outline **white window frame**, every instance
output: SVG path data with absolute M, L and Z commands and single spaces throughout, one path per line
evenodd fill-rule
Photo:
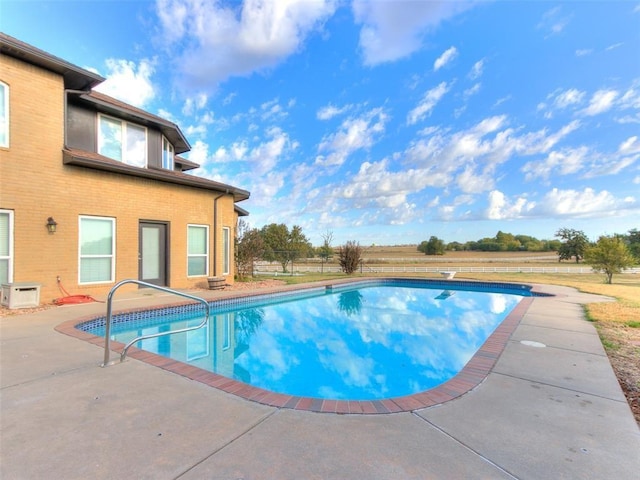
M 9 93 L 9 85 L 1 81 L 0 82 L 0 86 L 2 91 L 0 93 L 3 97 L 4 112 L 0 112 L 0 132 L 3 135 L 0 135 L 0 147 L 9 148 L 10 144 L 10 107 L 9 102 L 10 98 Z M 4 136 L 4 141 L 1 140 Z
M 163 134 L 162 139 L 162 168 L 170 170 L 175 170 L 175 150 L 173 146 L 169 141 Z
M 222 251 L 223 257 L 223 275 L 230 275 L 230 247 L 231 243 L 230 228 L 228 227 L 222 227 L 222 233 L 223 247 Z
M 187 224 L 187 262 L 186 269 L 188 278 L 199 277 L 205 277 L 209 275 L 209 262 L 210 264 L 209 255 L 210 251 L 209 244 L 210 239 L 209 234 L 209 225 L 197 224 Z M 189 250 L 190 247 L 189 242 L 189 230 L 192 228 L 201 228 L 205 230 L 206 234 L 205 246 L 206 252 L 203 254 L 199 253 L 191 254 Z M 197 258 L 205 257 L 205 273 L 193 275 L 189 273 L 189 258 L 199 257 Z
M 84 215 L 80 215 L 78 222 L 78 285 L 84 285 L 113 283 L 115 278 L 116 260 L 116 219 L 112 217 L 107 217 Z M 82 255 L 82 220 L 85 219 L 107 221 L 111 223 L 112 236 L 111 255 Z M 111 260 L 110 278 L 108 279 L 96 281 L 82 281 L 82 260 L 91 258 L 110 258 Z
M 7 283 L 13 283 L 14 263 L 14 214 L 13 210 L 8 210 L 0 209 L 0 214 L 8 215 L 8 255 L 0 255 L 0 260 L 7 260 L 8 264 L 7 273 Z
M 102 114 L 98 114 L 97 137 L 98 135 L 98 153 L 111 158 L 103 152 L 104 144 L 104 138 L 102 135 L 101 124 L 103 119 L 120 122 L 121 127 L 120 134 L 121 159 L 113 158 L 125 164 L 141 168 L 146 168 L 148 165 L 148 132 L 147 128 L 141 125 L 124 120 L 120 118 Z M 127 129 L 129 125 L 135 127 L 144 131 L 145 138 L 144 143 L 144 156 L 142 164 L 139 162 L 133 161 L 127 157 Z

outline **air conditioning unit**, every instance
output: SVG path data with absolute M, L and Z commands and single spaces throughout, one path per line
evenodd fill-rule
M 22 283 L 18 283 L 2 284 L 1 297 L 1 304 L 11 309 L 37 307 L 40 302 L 40 284 L 24 282 Z

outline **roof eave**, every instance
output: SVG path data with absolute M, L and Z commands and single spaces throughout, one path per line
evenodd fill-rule
M 66 150 L 63 150 L 63 163 L 66 165 L 72 165 L 131 176 L 139 177 L 153 180 L 209 190 L 233 195 L 234 202 L 238 202 L 246 200 L 250 197 L 250 192 L 228 185 L 216 182 L 191 175 L 167 171 L 161 169 L 143 168 L 136 167 L 115 161 L 106 161 L 87 155 L 83 155 L 82 152 Z
M 56 73 L 62 76 L 64 80 L 65 88 L 81 90 L 88 90 L 105 81 L 105 78 L 93 72 L 84 69 L 10 36 L 0 32 L 0 52 L 4 54 L 32 64 Z

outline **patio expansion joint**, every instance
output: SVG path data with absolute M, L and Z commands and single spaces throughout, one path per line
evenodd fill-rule
M 586 395 L 598 398 L 609 401 L 613 401 L 622 404 L 628 404 L 626 398 L 619 399 L 613 398 L 595 393 L 586 391 L 569 388 L 566 386 L 558 385 L 553 383 L 545 382 L 524 377 L 496 371 L 495 370 L 491 373 L 493 374 L 514 379 L 519 380 L 532 384 L 540 385 L 555 388 L 569 392 L 582 395 Z
M 463 448 L 504 474 L 515 480 L 519 480 L 520 479 L 505 468 L 501 466 L 462 441 L 446 431 L 442 428 L 431 421 L 414 412 L 410 413 L 430 426 Z
M 99 367 L 99 363 L 92 363 L 85 365 L 76 367 L 61 371 L 55 371 L 49 374 L 27 380 L 22 382 L 6 385 L 0 387 L 0 391 L 8 390 L 8 389 L 27 385 L 31 385 L 39 382 L 48 380 L 54 378 L 74 374 L 78 372 Z
M 606 352 L 602 351 L 602 353 L 596 352 L 585 352 L 584 350 L 580 349 L 571 348 L 558 346 L 550 345 L 545 344 L 545 348 L 551 349 L 556 351 L 569 352 L 592 356 L 598 358 L 608 358 Z M 518 344 L 522 342 L 519 340 L 510 339 L 509 343 L 514 344 Z
M 215 455 L 229 446 L 265 422 L 279 410 L 275 408 L 273 411 L 268 413 L 257 421 L 222 445 L 211 452 L 182 472 L 175 476 L 173 480 L 177 480 L 184 476 L 195 468 Z
M 584 331 L 578 331 L 575 329 L 568 327 L 564 328 L 560 327 L 541 325 L 533 320 L 527 321 L 526 317 L 522 319 L 519 325 L 524 326 L 543 329 L 546 329 L 554 331 L 565 332 L 575 334 L 597 336 L 597 331 L 590 332 Z

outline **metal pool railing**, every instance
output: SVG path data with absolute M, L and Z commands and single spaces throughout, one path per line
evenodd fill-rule
M 123 285 L 131 283 L 187 298 L 200 302 L 205 306 L 205 318 L 199 325 L 190 327 L 140 336 L 130 341 L 124 348 L 120 356 L 119 363 L 124 361 L 128 350 L 132 345 L 141 340 L 167 335 L 195 330 L 201 328 L 208 323 L 210 314 L 210 306 L 207 301 L 199 297 L 167 288 L 141 281 L 132 279 L 127 279 L 118 283 L 110 290 L 107 300 L 107 311 L 105 323 L 105 344 L 104 361 L 101 366 L 105 367 L 119 362 L 117 360 L 110 360 L 110 344 L 111 342 L 110 335 L 112 319 L 112 302 L 115 292 Z

